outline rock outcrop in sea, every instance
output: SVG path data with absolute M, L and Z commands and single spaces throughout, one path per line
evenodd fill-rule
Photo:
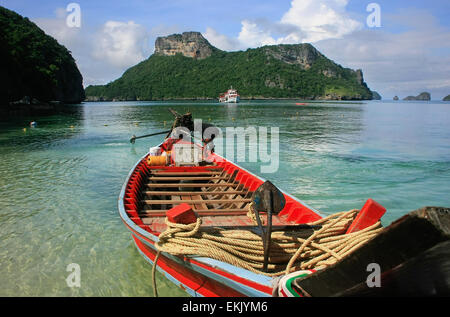
M 430 93 L 426 92 L 423 92 L 417 96 L 409 96 L 403 99 L 404 100 L 410 100 L 423 101 L 427 101 L 431 100 L 431 96 Z
M 399 99 L 399 97 L 398 96 L 394 96 L 393 99 L 394 101 L 398 101 Z
M 449 95 L 445 97 L 444 96 L 443 101 L 450 101 L 450 95 Z
M 70 52 L 53 38 L 44 33 L 36 24 L 14 12 L 0 6 L 0 79 L 1 83 L 0 90 L 0 112 L 5 113 L 15 113 L 20 114 L 28 109 L 33 108 L 37 112 L 41 109 L 51 111 L 58 103 L 78 103 L 84 100 L 85 96 L 82 80 L 82 76 Z

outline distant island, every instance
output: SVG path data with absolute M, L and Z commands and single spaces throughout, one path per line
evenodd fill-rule
M 443 98 L 443 101 L 450 101 L 450 95 L 447 95 L 447 96 Z
M 417 96 L 409 96 L 403 99 L 404 100 L 408 100 L 425 101 L 430 101 L 431 99 L 431 94 L 427 92 L 423 92 Z
M 226 52 L 213 47 L 199 32 L 187 32 L 164 37 L 159 37 L 156 41 L 154 54 L 144 61 L 126 71 L 122 77 L 106 85 L 88 86 L 85 91 L 87 101 L 163 100 L 180 99 L 215 99 L 223 92 L 232 86 L 238 90 L 242 99 L 291 98 L 325 100 L 372 100 L 373 94 L 364 81 L 362 71 L 345 68 L 328 59 L 310 44 L 274 45 L 234 52 Z
M 70 52 L 53 38 L 45 34 L 36 24 L 12 11 L 0 6 L 0 70 L 1 68 L 0 79 L 2 83 L 0 87 L 0 114 L 27 114 L 31 112 L 51 112 L 58 105 L 65 103 L 79 103 L 85 99 L 84 89 L 82 83 L 82 76 Z

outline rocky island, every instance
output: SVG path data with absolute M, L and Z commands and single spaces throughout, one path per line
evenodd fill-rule
M 0 79 L 2 83 L 0 90 L 0 111 L 1 115 L 16 114 L 35 114 L 52 112 L 60 105 L 64 103 L 78 103 L 84 100 L 85 96 L 82 81 L 82 76 L 70 52 L 53 38 L 45 34 L 36 24 L 14 12 L 0 6 L 0 70 L 1 68 Z
M 445 97 L 444 96 L 443 101 L 450 101 L 450 95 L 449 95 Z
M 431 96 L 430 93 L 426 92 L 423 92 L 417 96 L 409 96 L 403 99 L 404 100 L 408 101 L 412 100 L 421 101 L 429 101 L 431 100 Z
M 234 52 L 226 52 L 214 47 L 199 32 L 185 32 L 185 33 L 156 38 L 154 54 L 144 61 L 126 71 L 122 77 L 106 85 L 86 87 L 87 101 L 112 100 L 159 100 L 182 99 L 216 99 L 220 93 L 227 90 L 231 85 L 239 90 L 242 99 L 287 98 L 334 100 L 370 100 L 374 97 L 364 81 L 362 70 L 346 69 L 327 58 L 310 44 L 274 45 Z

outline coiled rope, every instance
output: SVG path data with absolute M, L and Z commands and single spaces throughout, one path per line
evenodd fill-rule
M 313 269 L 322 269 L 336 263 L 373 238 L 382 230 L 381 223 L 379 222 L 363 230 L 345 235 L 347 229 L 360 210 L 352 210 L 334 214 L 310 224 L 312 226 L 322 226 L 306 239 L 301 237 L 302 232 L 284 232 L 276 231 L 271 234 L 271 251 L 269 257 L 268 273 L 263 271 L 264 249 L 261 236 L 247 230 L 230 230 L 219 228 L 201 228 L 202 219 L 198 217 L 197 222 L 188 225 L 172 223 L 166 220 L 167 229 L 159 236 L 159 240 L 155 245 L 158 250 L 158 259 L 161 252 L 165 252 L 174 255 L 181 255 L 185 256 L 192 255 L 212 258 L 221 261 L 246 269 L 255 273 L 270 276 L 277 276 L 300 270 Z M 156 259 L 154 265 L 156 268 Z

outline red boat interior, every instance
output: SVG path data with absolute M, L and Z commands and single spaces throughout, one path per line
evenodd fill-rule
M 127 214 L 134 223 L 143 229 L 157 236 L 166 229 L 165 219 L 167 211 L 182 203 L 188 203 L 195 212 L 197 216 L 202 218 L 202 226 L 215 226 L 237 228 L 243 226 L 254 226 L 253 221 L 247 215 L 254 191 L 261 185 L 263 181 L 232 163 L 222 159 L 207 166 L 151 166 L 145 157 L 136 167 L 130 178 L 125 191 L 124 203 Z M 309 223 L 320 219 L 320 216 L 289 196 L 284 194 L 286 201 L 284 209 L 277 215 L 273 216 L 273 225 L 288 225 Z M 264 221 L 264 212 L 262 216 Z

